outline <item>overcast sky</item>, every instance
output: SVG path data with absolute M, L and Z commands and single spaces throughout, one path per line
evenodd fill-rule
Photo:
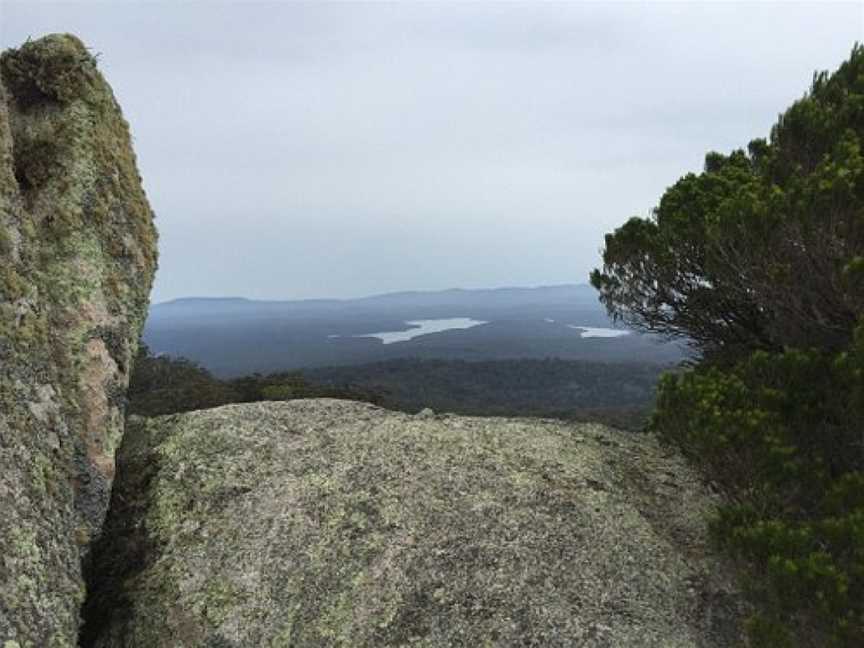
M 49 32 L 72 31 L 100 54 L 100 64 L 130 122 L 145 188 L 157 216 L 161 254 L 154 301 L 192 295 L 236 295 L 260 298 L 345 297 L 399 290 L 582 282 L 598 261 L 603 234 L 633 215 L 646 215 L 666 188 L 684 173 L 700 169 L 706 150 L 728 151 L 768 132 L 778 113 L 806 90 L 815 69 L 835 69 L 864 36 L 864 3 L 456 3 L 122 2 L 48 2 L 0 0 L 0 44 L 4 49 Z

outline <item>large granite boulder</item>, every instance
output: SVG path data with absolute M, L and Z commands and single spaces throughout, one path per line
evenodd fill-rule
M 684 460 L 649 436 L 625 434 L 596 425 L 545 420 L 406 415 L 355 402 L 324 399 L 236 405 L 153 419 L 132 419 L 118 457 L 118 475 L 105 534 L 97 552 L 101 573 L 88 603 L 82 646 L 154 648 L 461 646 L 664 646 L 730 646 L 738 639 L 739 596 L 707 546 L 704 517 L 716 503 Z
M 84 597 L 81 561 L 104 519 L 114 470 L 113 454 L 123 432 L 123 399 L 156 264 L 155 228 L 136 168 L 127 125 L 90 52 L 72 35 L 51 35 L 0 55 L 0 508 L 0 644 L 5 648 L 77 646 L 79 609 Z

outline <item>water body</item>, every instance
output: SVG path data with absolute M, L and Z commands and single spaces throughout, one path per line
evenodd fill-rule
M 566 325 L 570 328 L 582 331 L 580 335 L 581 338 L 612 338 L 625 336 L 629 334 L 630 332 L 626 330 L 598 327 L 590 327 L 578 325 Z
M 402 331 L 392 331 L 353 335 L 349 337 L 359 338 L 370 337 L 380 339 L 384 344 L 388 344 L 410 340 L 418 336 L 450 330 L 465 329 L 488 323 L 487 321 L 476 320 L 469 318 L 451 318 L 447 319 L 414 320 L 404 322 L 410 329 Z M 328 337 L 343 337 L 336 335 L 332 335 Z

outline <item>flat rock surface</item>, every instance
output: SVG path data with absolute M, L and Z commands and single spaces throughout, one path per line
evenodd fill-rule
M 704 517 L 716 504 L 684 460 L 648 435 L 623 433 L 597 425 L 533 419 L 476 418 L 446 415 L 410 416 L 355 402 L 321 399 L 235 405 L 155 419 L 132 419 L 119 455 L 119 470 L 105 539 L 96 556 L 103 570 L 88 609 L 83 645 L 100 647 L 415 646 L 729 646 L 736 642 L 740 602 L 724 567 L 708 550 Z

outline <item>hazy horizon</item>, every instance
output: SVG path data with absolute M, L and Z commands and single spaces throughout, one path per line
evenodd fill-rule
M 569 282 L 561 283 L 534 285 L 512 285 L 469 288 L 454 286 L 424 290 L 407 289 L 364 294 L 348 297 L 336 297 L 324 295 L 296 298 L 281 298 L 277 297 L 261 298 L 250 297 L 240 294 L 197 295 L 193 294 L 174 297 L 162 301 L 151 300 L 151 305 L 167 304 L 174 301 L 198 299 L 203 300 L 237 300 L 282 302 L 287 301 L 323 301 L 332 300 L 345 301 L 358 300 L 402 294 L 434 294 L 460 291 L 467 292 L 488 291 L 533 290 L 575 287 L 592 288 L 588 282 Z
M 140 171 L 160 229 L 160 268 L 152 297 L 155 303 L 182 297 L 240 296 L 255 299 L 349 298 L 402 291 L 584 283 L 598 259 L 604 235 L 631 216 L 648 214 L 666 188 L 684 174 L 699 170 L 708 150 L 728 151 L 767 134 L 778 114 L 806 91 L 815 70 L 835 69 L 864 35 L 864 3 L 500 3 L 410 3 L 394 4 L 270 2 L 58 2 L 0 0 L 0 46 L 7 48 L 56 30 L 76 33 L 94 52 L 131 125 Z

